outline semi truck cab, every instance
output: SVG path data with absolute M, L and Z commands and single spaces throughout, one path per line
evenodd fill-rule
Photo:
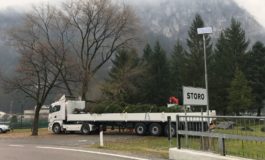
M 55 133 L 59 133 L 65 131 L 81 131 L 82 123 L 82 121 L 68 121 L 67 119 L 67 115 L 70 114 L 74 114 L 75 110 L 83 110 L 85 107 L 85 102 L 80 100 L 76 100 L 76 98 L 68 100 L 68 99 L 64 94 L 59 100 L 55 102 L 50 105 L 48 120 L 49 120 L 49 124 L 48 128 L 50 132 L 51 131 Z

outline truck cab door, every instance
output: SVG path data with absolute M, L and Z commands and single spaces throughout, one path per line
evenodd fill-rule
M 49 115 L 49 122 L 52 122 L 60 120 L 64 120 L 64 112 L 63 114 L 61 105 L 52 105 L 50 106 Z

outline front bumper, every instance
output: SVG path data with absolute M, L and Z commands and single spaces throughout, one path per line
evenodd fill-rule
M 1 128 L 3 133 L 11 131 L 11 129 L 9 128 L 5 129 L 7 128 Z
M 50 123 L 49 123 L 48 127 L 48 131 L 52 131 L 52 125 L 54 124 Z

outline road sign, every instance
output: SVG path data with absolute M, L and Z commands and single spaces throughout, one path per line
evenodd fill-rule
M 201 106 L 202 105 L 207 105 L 208 101 L 207 100 L 207 90 L 203 88 L 186 87 L 183 86 L 183 104 L 186 105 L 197 105 Z
M 202 28 L 197 28 L 197 33 L 200 34 L 209 34 L 213 32 L 212 29 L 212 27 L 206 27 Z

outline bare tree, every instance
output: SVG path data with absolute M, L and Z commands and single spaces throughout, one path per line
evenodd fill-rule
M 64 4 L 64 10 L 53 7 L 49 5 L 43 5 L 38 7 L 34 7 L 32 11 L 26 15 L 22 25 L 14 28 L 8 33 L 12 43 L 17 50 L 21 57 L 16 72 L 16 76 L 9 79 L 5 79 L 6 87 L 10 90 L 20 90 L 35 101 L 36 105 L 33 126 L 32 135 L 38 135 L 38 127 L 39 111 L 54 88 L 65 88 L 70 95 L 74 94 L 72 83 L 81 82 L 81 88 L 82 98 L 86 100 L 86 95 L 88 91 L 89 81 L 97 72 L 112 56 L 119 48 L 123 47 L 136 40 L 136 35 L 138 27 L 137 19 L 130 8 L 124 5 L 113 4 L 110 0 L 77 0 Z
M 14 28 L 8 34 L 10 37 L 12 43 L 20 55 L 20 60 L 16 72 L 16 76 L 6 80 L 6 88 L 13 90 L 18 90 L 24 92 L 29 97 L 34 100 L 36 104 L 33 124 L 32 129 L 32 135 L 38 135 L 38 128 L 39 112 L 53 88 L 61 86 L 59 79 L 60 76 L 65 75 L 66 56 L 69 51 L 68 31 L 70 24 L 68 20 L 63 16 L 62 12 L 55 8 L 48 5 L 45 5 L 40 7 L 34 7 L 30 13 L 26 15 L 22 25 Z
M 110 1 L 112 0 L 76 0 L 65 4 L 64 6 L 66 17 L 68 17 L 74 33 L 74 37 L 72 37 L 72 47 L 78 58 L 78 62 L 80 67 L 81 75 L 80 74 L 81 86 L 81 91 L 82 99 L 86 100 L 86 96 L 88 91 L 89 83 L 91 79 L 98 71 L 112 56 L 118 49 L 135 41 L 137 38 L 136 36 L 138 32 L 138 21 L 134 13 L 130 7 L 123 4 L 115 4 Z

